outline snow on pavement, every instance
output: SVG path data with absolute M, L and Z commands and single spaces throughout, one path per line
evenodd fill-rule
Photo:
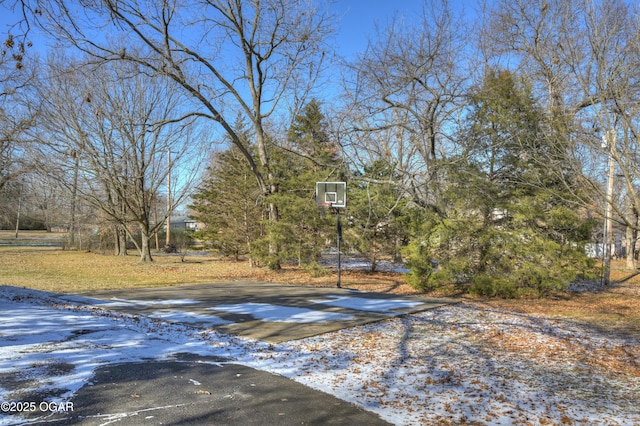
M 323 304 L 364 311 L 380 312 L 385 313 L 397 309 L 417 306 L 423 303 L 422 302 L 394 299 L 385 299 L 367 298 L 347 296 L 330 296 L 329 299 L 310 300 L 315 303 Z
M 167 359 L 180 352 L 226 357 L 237 363 L 283 375 L 378 413 L 386 420 L 397 425 L 476 424 L 483 425 L 536 424 L 572 424 L 631 425 L 640 423 L 640 346 L 638 341 L 598 333 L 568 322 L 492 310 L 469 304 L 455 305 L 277 345 L 237 338 L 190 326 L 194 318 L 173 310 L 164 318 L 147 318 L 108 311 L 107 307 L 66 305 L 42 292 L 0 286 L 0 401 L 17 400 L 20 386 L 32 394 L 49 394 L 54 401 L 72 401 L 74 392 L 89 382 L 94 370 L 104 364 L 154 359 Z M 20 418 L 0 415 L 0 425 L 15 424 Z M 278 320 L 275 307 L 270 313 L 272 320 Z M 394 308 L 380 305 L 381 312 Z M 337 303 L 346 304 L 346 299 L 335 299 Z M 74 302 L 87 302 L 79 297 Z
M 294 307 L 275 305 L 263 303 L 251 303 L 231 304 L 222 304 L 208 309 L 213 310 L 239 314 L 247 314 L 264 321 L 273 322 L 283 322 L 306 323 L 349 320 L 354 319 L 352 315 L 327 312 L 305 308 Z
M 168 324 L 157 320 L 121 314 L 99 308 L 81 308 L 69 306 L 60 306 L 43 292 L 5 287 L 0 287 L 0 401 L 3 405 L 0 415 L 0 425 L 22 424 L 22 418 L 16 415 L 5 415 L 5 403 L 40 400 L 60 404 L 72 401 L 75 392 L 88 383 L 98 367 L 113 363 L 134 362 L 149 359 L 168 359 L 177 353 L 185 352 L 233 358 L 241 354 L 240 349 L 242 345 L 235 342 L 235 338 L 228 336 L 219 336 L 212 342 L 198 335 L 195 329 L 178 324 Z

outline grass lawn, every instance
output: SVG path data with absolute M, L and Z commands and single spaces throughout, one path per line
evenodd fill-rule
M 137 254 L 119 257 L 88 252 L 66 251 L 55 248 L 27 247 L 0 247 L 0 285 L 10 285 L 58 292 L 69 293 L 105 289 L 120 289 L 248 280 L 318 286 L 336 286 L 336 274 L 328 272 L 320 277 L 313 277 L 300 268 L 287 266 L 279 271 L 271 271 L 265 268 L 252 268 L 247 260 L 238 262 L 217 257 L 202 255 L 186 256 L 183 261 L 177 255 L 155 255 L 153 263 L 141 263 Z M 372 274 L 360 271 L 343 271 L 341 280 L 344 287 L 384 292 L 409 293 L 414 291 L 403 282 L 400 274 L 381 272 Z
M 279 271 L 250 267 L 249 262 L 236 262 L 212 256 L 186 256 L 183 262 L 179 256 L 154 256 L 154 263 L 142 263 L 134 252 L 129 256 L 119 257 L 88 252 L 65 251 L 53 248 L 23 247 L 0 247 L 0 285 L 10 285 L 58 292 L 69 293 L 103 289 L 119 289 L 249 280 L 297 285 L 326 286 L 336 286 L 336 276 L 335 272 L 312 278 L 306 271 L 296 267 L 286 267 Z M 614 263 L 612 274 L 613 285 L 601 292 L 576 294 L 562 293 L 545 299 L 513 300 L 462 298 L 463 301 L 482 304 L 488 308 L 496 308 L 518 313 L 538 315 L 550 318 L 563 318 L 589 325 L 598 329 L 632 335 L 640 333 L 640 275 L 614 268 L 623 265 Z M 343 271 L 341 282 L 345 288 L 401 294 L 416 293 L 413 289 L 405 283 L 402 274 L 387 272 L 370 273 L 361 271 Z

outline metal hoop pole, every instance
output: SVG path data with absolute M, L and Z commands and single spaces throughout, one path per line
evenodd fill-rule
M 341 248 L 342 230 L 340 214 L 340 210 L 336 208 L 337 218 L 337 239 L 338 261 L 338 272 L 337 287 L 341 289 Z

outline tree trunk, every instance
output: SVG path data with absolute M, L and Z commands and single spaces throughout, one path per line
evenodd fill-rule
M 626 269 L 634 271 L 637 269 L 636 249 L 638 237 L 638 230 L 639 219 L 638 210 L 634 208 L 632 202 L 628 202 L 628 217 L 633 221 L 632 226 L 627 226 L 625 238 L 626 240 Z
M 115 244 L 114 251 L 114 255 L 119 256 L 125 256 L 129 253 L 127 253 L 126 241 L 127 237 L 126 236 L 126 232 L 120 224 L 115 225 L 115 229 L 114 244 Z
M 625 239 L 626 239 L 626 269 L 631 270 L 635 270 L 637 267 L 637 263 L 635 257 L 636 244 L 637 236 L 637 232 L 631 227 L 627 227 Z
M 150 239 L 149 233 L 145 231 L 141 231 L 141 236 L 142 238 L 140 250 L 141 254 L 141 262 L 153 262 L 153 259 L 151 255 L 151 248 L 149 243 Z

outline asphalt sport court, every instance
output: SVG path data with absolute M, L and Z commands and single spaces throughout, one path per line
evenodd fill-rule
M 195 327 L 212 328 L 224 333 L 272 343 L 280 343 L 383 320 L 392 317 L 419 312 L 455 303 L 451 300 L 431 298 L 414 295 L 392 295 L 380 293 L 370 293 L 338 288 L 312 287 L 244 281 L 226 283 L 204 284 L 169 287 L 86 292 L 75 296 L 59 295 L 72 303 L 82 302 L 106 309 L 177 323 L 189 323 Z

